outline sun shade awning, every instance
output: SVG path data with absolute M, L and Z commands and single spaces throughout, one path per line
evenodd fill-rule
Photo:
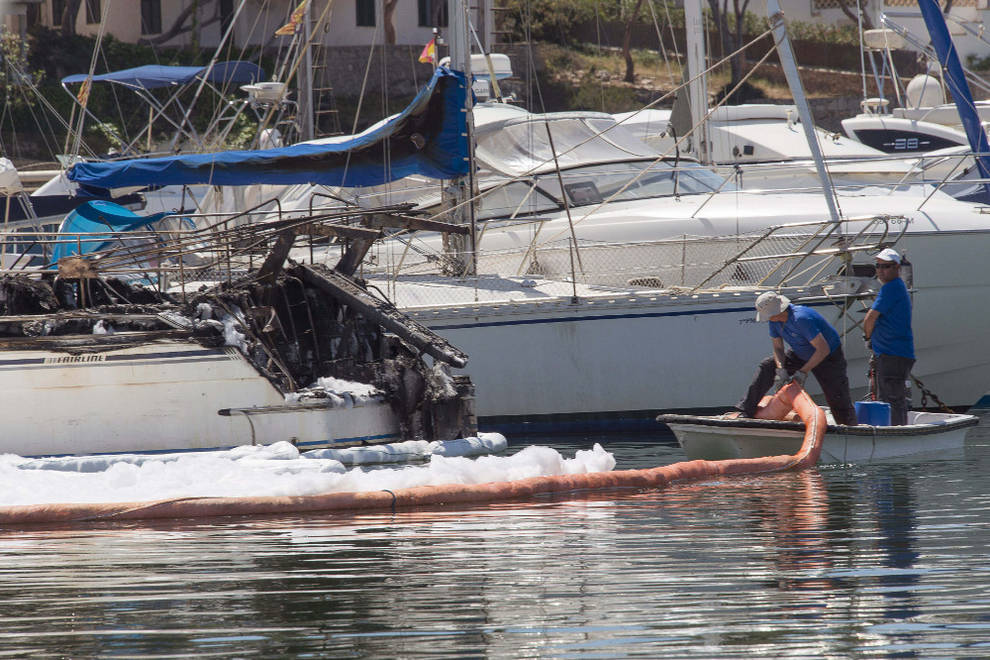
M 212 66 L 178 66 L 146 65 L 92 76 L 93 82 L 110 82 L 136 89 L 154 89 L 182 85 L 199 79 L 205 74 L 207 82 L 223 84 L 232 83 L 244 84 L 261 81 L 265 75 L 263 70 L 255 64 L 244 61 L 225 61 L 216 63 Z M 84 74 L 73 74 L 62 79 L 62 85 L 84 82 L 88 76 Z
M 120 238 L 112 238 L 110 234 L 123 233 L 143 228 L 173 214 L 173 212 L 161 212 L 146 216 L 140 216 L 124 207 L 112 202 L 98 200 L 82 204 L 66 216 L 59 228 L 59 240 L 55 246 L 52 259 L 52 263 L 57 263 L 61 258 L 73 255 L 81 255 L 104 249 L 120 241 Z
M 108 188 L 138 186 L 207 184 L 211 185 L 290 184 L 307 183 L 347 187 L 377 185 L 416 174 L 439 179 L 448 179 L 465 175 L 469 169 L 465 106 L 466 84 L 464 74 L 438 67 L 429 83 L 405 110 L 357 135 L 266 150 L 236 151 L 93 163 L 78 163 L 68 171 L 68 178 L 78 183 Z

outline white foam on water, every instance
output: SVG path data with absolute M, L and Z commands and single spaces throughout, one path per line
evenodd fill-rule
M 545 476 L 609 471 L 615 468 L 615 458 L 597 443 L 592 450 L 580 450 L 569 460 L 550 447 L 530 446 L 511 456 L 486 455 L 472 459 L 471 455 L 505 449 L 505 438 L 498 434 L 479 434 L 479 438 L 439 443 L 398 443 L 392 446 L 313 451 L 302 454 L 287 441 L 265 446 L 243 446 L 224 451 L 154 455 L 121 455 L 28 459 L 13 455 L 0 455 L 0 506 L 79 502 L 133 502 L 186 497 L 225 497 L 306 495 L 335 492 L 389 490 L 425 485 L 472 484 Z M 426 460 L 420 464 L 369 468 L 361 466 L 348 468 L 343 462 L 387 463 L 395 453 Z

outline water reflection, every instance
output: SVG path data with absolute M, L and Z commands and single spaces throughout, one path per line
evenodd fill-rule
M 986 655 L 990 626 L 987 604 L 990 497 L 980 484 L 990 461 L 990 448 L 980 446 L 958 460 L 901 466 L 834 467 L 800 473 L 729 479 L 632 494 L 598 493 L 583 499 L 553 499 L 472 509 L 446 508 L 395 514 L 158 522 L 0 532 L 0 646 L 7 655 L 60 654 L 71 657 L 156 655 L 297 656 L 619 657 L 623 655 L 721 657 L 892 655 Z M 671 448 L 642 444 L 621 449 L 623 460 L 654 466 L 666 460 Z

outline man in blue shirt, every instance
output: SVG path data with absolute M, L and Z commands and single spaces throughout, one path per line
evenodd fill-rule
M 857 425 L 856 414 L 851 400 L 844 356 L 838 333 L 818 312 L 808 307 L 791 304 L 788 298 L 776 292 L 761 293 L 756 302 L 757 322 L 768 322 L 774 354 L 761 362 L 746 395 L 735 407 L 745 416 L 753 417 L 761 400 L 774 384 L 779 386 L 794 380 L 803 386 L 808 373 L 814 373 L 837 424 Z M 791 349 L 785 352 L 784 341 Z
M 882 286 L 864 321 L 864 334 L 868 347 L 876 357 L 874 375 L 877 388 L 877 398 L 890 404 L 892 425 L 905 425 L 907 421 L 906 383 L 915 360 L 911 319 L 911 301 L 906 285 L 900 276 L 901 256 L 894 249 L 886 248 L 876 255 L 876 275 Z

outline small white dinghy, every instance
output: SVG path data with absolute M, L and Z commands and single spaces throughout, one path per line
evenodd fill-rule
M 967 429 L 978 424 L 979 419 L 974 415 L 909 411 L 906 426 L 836 425 L 826 408 L 828 424 L 819 463 L 865 463 L 940 452 L 963 448 Z M 656 420 L 669 426 L 689 459 L 719 460 L 793 454 L 801 445 L 805 428 L 800 421 L 767 420 L 721 416 L 698 416 L 661 413 Z

